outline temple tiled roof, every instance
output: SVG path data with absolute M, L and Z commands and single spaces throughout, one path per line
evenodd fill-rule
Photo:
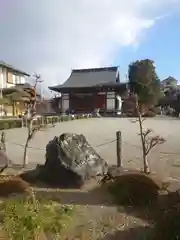
M 78 69 L 72 70 L 71 74 L 67 80 L 61 85 L 57 85 L 52 87 L 49 87 L 50 90 L 59 90 L 65 88 L 78 88 L 91 87 L 102 86 L 115 85 L 119 84 L 119 74 L 118 67 L 107 67 L 105 68 L 100 68 L 82 69 Z

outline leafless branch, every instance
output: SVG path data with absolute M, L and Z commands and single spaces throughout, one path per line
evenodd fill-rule
M 143 132 L 144 138 L 146 138 L 149 134 L 153 132 L 153 130 L 151 129 L 147 129 L 147 130 Z
M 5 166 L 0 169 L 0 175 L 8 166 L 8 164 L 5 165 Z
M 36 110 L 36 100 L 37 102 L 36 95 L 36 91 L 37 85 L 39 82 L 43 82 L 41 80 L 41 76 L 36 74 L 34 75 L 35 77 L 34 94 L 34 99 L 30 99 L 30 101 L 27 107 L 27 112 L 29 113 L 28 120 L 27 129 L 28 127 L 28 134 L 25 145 L 24 149 L 23 166 L 25 167 L 27 164 L 27 152 L 29 141 L 31 141 L 33 138 L 38 129 L 40 129 L 40 125 L 37 129 L 37 127 L 33 127 L 33 123 Z
M 146 151 L 146 155 L 148 155 L 151 149 L 152 151 L 152 147 L 153 148 L 157 145 L 163 144 L 165 141 L 165 139 L 159 136 L 154 136 L 156 137 L 152 137 L 149 142 L 148 147 Z
M 138 135 L 140 136 L 141 140 L 143 156 L 144 172 L 145 173 L 150 173 L 149 166 L 147 158 L 147 156 L 149 153 L 156 145 L 161 144 L 165 142 L 165 140 L 159 136 L 157 136 L 149 138 L 147 137 L 153 132 L 151 129 L 143 130 L 143 123 L 145 119 L 141 117 L 147 112 L 142 113 L 144 114 L 141 113 L 139 104 L 138 100 L 138 96 L 136 94 L 136 109 L 138 117 L 137 118 L 134 122 L 138 122 L 139 126 L 140 133 Z

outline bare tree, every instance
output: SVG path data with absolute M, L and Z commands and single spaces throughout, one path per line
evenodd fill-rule
M 28 146 L 30 141 L 34 136 L 37 130 L 40 130 L 36 127 L 33 127 L 33 122 L 36 111 L 35 112 L 36 108 L 37 94 L 36 95 L 37 88 L 37 84 L 41 82 L 41 76 L 36 74 L 35 77 L 34 94 L 34 95 L 30 100 L 27 106 L 27 125 L 28 133 L 26 141 L 24 148 L 23 164 L 23 168 L 24 167 L 28 164 L 27 153 Z
M 0 169 L 0 174 L 4 172 L 4 170 L 8 168 L 8 164 L 5 165 L 5 166 Z
M 159 144 L 163 144 L 165 141 L 165 139 L 157 135 L 158 136 L 150 136 L 150 135 L 153 131 L 150 129 L 143 130 L 143 123 L 145 119 L 146 118 L 143 118 L 144 113 L 141 113 L 140 107 L 138 99 L 138 97 L 137 95 L 135 99 L 136 103 L 137 119 L 135 122 L 138 122 L 139 126 L 139 129 L 140 133 L 139 133 L 141 140 L 142 147 L 143 163 L 143 169 L 144 173 L 149 174 L 150 172 L 149 163 L 147 157 L 149 153 L 155 146 Z

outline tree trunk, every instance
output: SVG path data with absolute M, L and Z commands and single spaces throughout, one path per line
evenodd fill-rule
M 140 133 L 142 148 L 143 162 L 143 166 L 144 172 L 145 174 L 149 174 L 150 172 L 149 166 L 147 158 L 146 150 L 145 141 L 145 137 L 143 133 L 142 117 L 141 114 L 138 101 L 136 101 L 136 107 L 138 116 L 138 120 L 140 129 Z
M 32 137 L 32 133 L 33 119 L 29 119 L 31 120 L 27 121 L 28 134 L 24 148 L 24 151 L 23 164 L 24 169 L 28 163 L 27 152 L 28 147 L 29 143 L 29 141 L 30 141 Z
M 29 142 L 29 138 L 27 138 L 26 143 L 24 147 L 24 151 L 23 162 L 23 167 L 25 168 L 27 166 L 28 162 L 27 155 L 27 151 Z
M 145 174 L 149 174 L 150 172 L 149 166 L 146 154 L 145 157 L 143 154 L 143 160 L 144 168 L 144 172 Z
M 36 75 L 36 80 L 34 88 L 35 92 L 34 100 L 33 104 L 31 101 L 30 103 L 27 107 L 27 113 L 26 122 L 26 126 L 28 129 L 28 134 L 25 146 L 24 147 L 23 165 L 24 168 L 28 163 L 27 155 L 27 151 L 29 143 L 29 142 L 32 138 L 34 134 L 33 127 L 33 121 L 34 113 L 36 106 L 36 88 L 38 81 L 39 83 L 40 76 Z

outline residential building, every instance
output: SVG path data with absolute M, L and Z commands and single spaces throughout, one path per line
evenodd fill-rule
M 0 87 L 1 89 L 6 88 L 12 87 L 16 85 L 17 84 L 25 84 L 26 82 L 26 78 L 30 76 L 29 74 L 10 65 L 4 62 L 0 61 Z
M 178 80 L 177 80 L 174 78 L 170 76 L 169 77 L 161 81 L 161 87 L 164 93 L 168 92 L 168 91 L 177 89 L 178 87 L 177 88 L 178 84 Z
M 15 91 L 14 87 L 18 86 L 16 85 L 21 85 L 26 83 L 26 78 L 30 76 L 29 74 L 10 65 L 2 61 L 0 61 L 0 96 L 3 97 L 7 94 L 12 92 Z M 18 111 L 14 109 L 18 109 L 18 106 L 23 105 L 24 107 L 24 103 L 22 104 L 21 101 L 15 100 L 17 101 L 13 101 L 13 104 L 5 105 L 1 105 L 0 108 L 0 114 L 1 116 L 5 114 L 10 116 L 13 115 L 17 115 L 18 113 Z

